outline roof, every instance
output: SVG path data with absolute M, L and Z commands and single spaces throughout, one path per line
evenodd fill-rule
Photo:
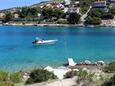
M 92 6 L 93 7 L 107 7 L 106 2 L 107 1 L 95 1 Z

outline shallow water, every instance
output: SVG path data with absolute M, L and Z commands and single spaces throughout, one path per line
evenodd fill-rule
M 36 67 L 44 66 L 48 65 L 55 66 L 59 66 L 66 62 L 68 57 L 71 57 L 77 62 L 83 61 L 87 59 L 93 62 L 100 60 L 103 60 L 107 62 L 115 60 L 115 27 L 92 27 L 94 28 L 88 27 L 43 27 L 25 26 L 0 26 L 0 69 L 5 70 L 12 70 L 10 71 L 25 69 L 30 69 Z M 47 39 L 57 39 L 58 41 L 57 43 L 53 45 L 39 46 L 34 46 L 33 47 L 32 42 L 35 38 L 36 37 Z

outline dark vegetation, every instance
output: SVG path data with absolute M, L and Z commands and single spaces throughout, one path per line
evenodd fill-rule
M 58 78 L 53 74 L 53 73 L 43 69 L 35 69 L 37 70 L 33 70 L 30 74 L 30 78 L 28 78 L 28 81 L 27 79 L 26 84 L 29 84 L 38 83 L 50 80 Z

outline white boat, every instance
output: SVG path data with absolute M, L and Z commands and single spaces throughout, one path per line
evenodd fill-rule
M 50 44 L 54 44 L 58 41 L 56 40 L 36 40 L 32 42 L 33 44 L 38 45 L 45 45 Z
M 113 28 L 115 25 L 115 20 L 112 24 Z

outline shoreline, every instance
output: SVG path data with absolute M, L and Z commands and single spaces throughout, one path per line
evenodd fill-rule
M 72 27 L 70 26 L 75 27 L 115 27 L 115 26 L 109 25 L 90 25 L 76 24 L 0 24 L 0 26 L 36 26 L 47 27 L 45 26 L 50 27 Z

